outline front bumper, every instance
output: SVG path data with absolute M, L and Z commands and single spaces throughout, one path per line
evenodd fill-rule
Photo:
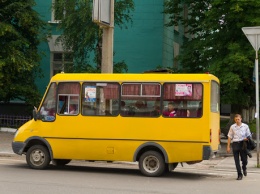
M 12 146 L 13 152 L 19 155 L 22 155 L 24 149 L 26 144 L 22 142 L 12 142 Z

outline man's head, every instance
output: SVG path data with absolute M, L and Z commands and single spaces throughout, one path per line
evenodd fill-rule
M 237 124 L 241 124 L 242 120 L 242 118 L 240 114 L 236 114 L 234 118 L 234 120 Z

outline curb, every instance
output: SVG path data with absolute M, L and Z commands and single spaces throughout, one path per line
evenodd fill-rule
M 0 131 L 3 132 L 7 132 L 14 133 L 18 130 L 17 129 L 11 128 L 0 127 Z

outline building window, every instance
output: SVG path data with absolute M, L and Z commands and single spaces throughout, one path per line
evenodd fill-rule
M 73 55 L 74 54 L 70 53 L 57 52 L 52 54 L 52 76 L 58 73 L 63 72 L 73 72 Z
M 178 68 L 178 62 L 177 57 L 179 54 L 180 47 L 179 43 L 175 42 L 173 42 L 173 49 L 174 47 L 173 52 L 173 57 L 174 55 L 173 60 L 174 64 L 173 65 L 174 68 Z
M 65 7 L 62 5 L 58 3 L 61 1 L 57 0 L 52 0 L 52 21 L 50 22 L 60 22 L 64 17 L 66 13 Z

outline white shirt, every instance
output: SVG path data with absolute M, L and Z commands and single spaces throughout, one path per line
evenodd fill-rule
M 242 141 L 246 138 L 252 135 L 251 134 L 251 133 L 247 124 L 243 123 L 242 122 L 240 126 L 239 127 L 236 123 L 232 125 L 231 125 L 228 135 L 228 137 L 232 139 L 234 141 L 232 142 L 237 142 Z

